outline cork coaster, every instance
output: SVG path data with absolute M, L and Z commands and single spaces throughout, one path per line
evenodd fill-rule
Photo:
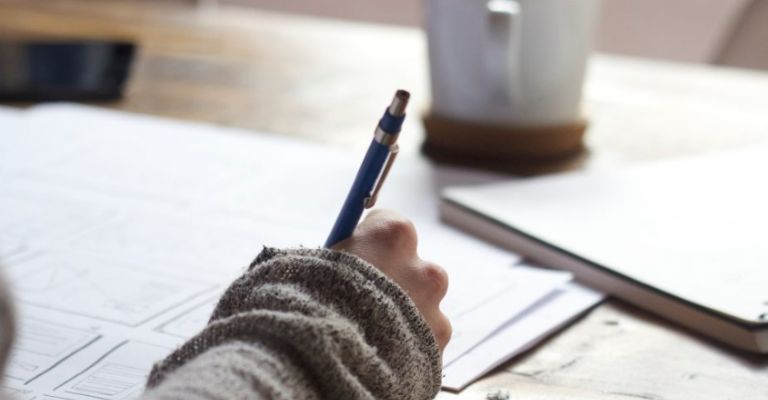
M 488 125 L 450 119 L 427 112 L 423 118 L 426 134 L 422 149 L 426 155 L 438 161 L 464 165 L 513 164 L 556 162 L 579 156 L 584 150 L 583 138 L 588 124 L 585 118 L 573 123 L 553 126 L 523 127 Z

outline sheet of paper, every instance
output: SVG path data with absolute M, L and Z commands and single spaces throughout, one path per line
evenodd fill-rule
M 263 134 L 185 123 L 65 104 L 36 107 L 25 113 L 0 113 L 0 117 L 15 121 L 0 137 L 0 153 L 12 155 L 0 161 L 0 252 L 3 273 L 9 278 L 21 312 L 22 339 L 17 343 L 3 389 L 27 398 L 36 396 L 72 399 L 133 399 L 140 391 L 151 364 L 204 327 L 221 291 L 243 270 L 263 246 L 316 246 L 324 240 L 363 155 Z M 379 206 L 397 209 L 414 221 L 421 239 L 420 255 L 444 266 L 452 282 L 442 310 L 453 319 L 454 339 L 445 360 L 454 362 L 542 297 L 557 289 L 569 278 L 566 274 L 548 271 L 524 271 L 515 267 L 519 257 L 440 224 L 437 219 L 438 192 L 446 185 L 488 183 L 498 176 L 435 167 L 422 160 L 401 158 L 380 197 Z M 43 352 L 29 352 L 38 340 L 47 342 Z
M 24 160 L 17 148 L 17 142 L 23 138 L 21 126 L 25 114 L 21 110 L 8 107 L 0 106 L 0 143 L 3 143 L 0 147 L 0 179 L 12 172 L 12 169 L 16 166 L 24 163 Z
M 147 363 L 147 359 L 162 359 L 171 349 L 153 344 L 126 340 L 108 351 L 105 355 L 94 364 L 60 385 L 55 389 L 67 395 L 114 400 L 137 398 L 143 391 L 147 372 L 151 365 Z
M 556 290 L 572 278 L 570 273 L 558 271 L 534 270 L 515 268 L 504 281 L 511 283 L 507 288 L 478 305 L 459 314 L 454 314 L 451 309 L 446 307 L 446 314 L 454 327 L 454 332 L 450 342 L 444 352 L 443 359 L 444 365 L 453 362 L 479 343 L 483 341 L 499 328 L 540 300 Z M 477 291 L 469 295 L 475 296 L 483 291 Z
M 170 274 L 162 268 L 153 268 L 126 260 L 121 257 L 96 257 L 74 253 L 54 252 L 39 254 L 12 264 L 4 270 L 12 283 L 12 292 L 17 300 L 40 307 L 130 326 L 138 326 L 155 316 L 213 289 L 214 285 L 192 274 Z
M 529 308 L 510 321 L 491 336 L 478 344 L 460 358 L 449 363 L 444 368 L 443 387 L 454 390 L 460 390 L 470 383 L 504 362 L 528 349 L 581 314 L 601 301 L 605 295 L 574 283 L 570 283 L 546 297 L 536 305 Z
M 68 357 L 99 338 L 97 333 L 85 329 L 81 329 L 34 318 L 21 319 L 14 350 L 6 371 L 6 376 L 11 379 L 26 381 L 31 380 L 51 368 L 61 360 Z
M 23 394 L 22 398 L 32 398 L 81 399 L 89 398 L 110 399 L 132 398 L 141 391 L 152 363 L 178 345 L 183 339 L 161 332 L 159 328 L 170 321 L 169 313 L 163 312 L 146 320 L 135 326 L 130 326 L 133 321 L 119 321 L 96 317 L 90 314 L 102 313 L 104 309 L 92 310 L 82 314 L 64 309 L 76 304 L 67 298 L 59 299 L 68 306 L 52 308 L 30 304 L 23 300 L 17 300 L 17 310 L 19 317 L 19 335 L 14 347 L 4 378 L 3 387 L 12 393 Z M 98 386 L 96 377 L 122 370 L 126 373 L 113 379 L 123 388 L 118 391 L 99 393 L 95 390 L 87 393 L 85 388 Z M 131 358 L 124 363 L 133 368 L 133 372 L 114 365 L 122 363 L 111 355 L 120 347 L 133 342 L 152 345 L 148 348 L 140 347 L 131 351 Z M 99 370 L 107 359 L 116 369 Z M 187 304 L 199 304 L 200 300 L 194 298 Z M 83 380 L 91 374 L 90 380 Z

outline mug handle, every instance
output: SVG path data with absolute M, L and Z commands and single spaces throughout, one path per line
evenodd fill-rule
M 502 101 L 506 104 L 511 103 L 511 94 L 520 91 L 517 87 L 520 63 L 519 57 L 520 51 L 521 6 L 516 0 L 488 0 L 486 4 L 488 19 L 488 36 L 486 42 L 485 61 L 488 90 L 494 101 Z

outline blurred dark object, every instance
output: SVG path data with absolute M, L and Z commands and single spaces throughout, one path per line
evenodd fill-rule
M 0 101 L 40 101 L 63 100 L 111 100 L 121 98 L 129 73 L 136 46 L 130 42 L 90 40 L 54 40 L 0 41 Z

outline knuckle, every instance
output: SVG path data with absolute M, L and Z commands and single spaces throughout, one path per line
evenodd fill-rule
M 439 299 L 443 298 L 447 292 L 449 284 L 449 279 L 448 275 L 444 269 L 435 263 L 426 262 L 423 267 L 423 274 L 430 289 Z
M 414 225 L 409 221 L 403 218 L 391 219 L 382 220 L 371 232 L 372 238 L 380 243 L 393 247 L 400 246 L 415 247 L 416 240 L 416 231 Z
M 384 222 L 383 226 L 385 230 L 401 239 L 407 239 L 415 242 L 416 235 L 416 231 L 414 226 L 412 222 L 404 218 L 398 218 L 396 219 L 390 219 Z
M 452 336 L 452 326 L 449 320 L 443 315 L 442 316 L 433 329 L 433 333 L 437 342 L 440 347 L 445 347 L 450 340 Z

